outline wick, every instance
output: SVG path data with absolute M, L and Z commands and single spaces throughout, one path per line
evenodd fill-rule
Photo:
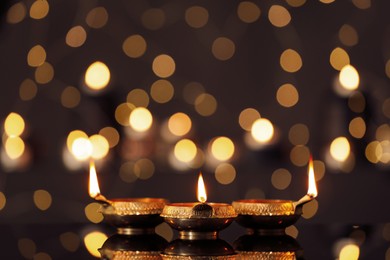
M 297 201 L 293 203 L 296 209 L 297 206 L 303 205 L 309 202 L 315 198 L 316 197 L 312 194 L 307 194 L 305 195 L 300 199 Z
M 200 198 L 200 202 L 203 203 L 207 202 L 206 201 L 206 198 L 201 196 Z
M 101 202 L 105 203 L 112 204 L 112 202 L 106 198 L 106 197 L 99 193 L 93 198 L 99 202 Z

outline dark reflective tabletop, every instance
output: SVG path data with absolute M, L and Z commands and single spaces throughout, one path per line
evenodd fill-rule
M 382 224 L 349 225 L 345 224 L 322 224 L 306 223 L 298 224 L 287 231 L 288 235 L 280 236 L 248 235 L 243 228 L 234 223 L 228 229 L 220 233 L 220 238 L 216 241 L 182 241 L 177 239 L 177 233 L 173 232 L 167 237 L 169 241 L 163 237 L 167 234 L 158 235 L 153 233 L 128 236 L 115 234 L 115 229 L 104 224 L 36 224 L 20 225 L 16 224 L 0 225 L 2 259 L 99 259 L 103 253 L 105 259 L 109 259 L 114 251 L 122 251 L 124 259 L 142 259 L 138 256 L 133 258 L 129 252 L 134 251 L 152 253 L 146 259 L 160 259 L 159 250 L 165 251 L 169 255 L 185 252 L 195 255 L 212 255 L 220 249 L 219 253 L 230 255 L 233 248 L 237 252 L 246 252 L 245 257 L 241 258 L 239 253 L 237 259 L 267 259 L 265 258 L 251 256 L 248 252 L 295 252 L 298 259 L 335 259 L 344 253 L 355 253 L 358 249 L 359 259 L 390 259 L 390 224 Z M 96 250 L 100 247 L 100 252 Z M 96 257 L 91 254 L 95 253 Z

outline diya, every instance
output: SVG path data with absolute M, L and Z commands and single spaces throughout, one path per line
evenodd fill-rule
M 128 198 L 108 199 L 100 193 L 100 190 L 94 162 L 91 162 L 90 167 L 89 192 L 90 196 L 102 204 L 100 211 L 104 217 L 105 221 L 117 228 L 117 232 L 120 234 L 146 234 L 154 233 L 154 228 L 159 224 L 163 222 L 163 218 L 159 216 L 168 200 L 161 198 Z
M 247 199 L 234 201 L 232 205 L 238 215 L 236 219 L 237 223 L 246 228 L 249 229 L 250 233 L 273 234 L 284 234 L 285 228 L 295 223 L 300 217 L 302 213 L 302 206 L 315 198 L 318 194 L 315 181 L 312 158 L 310 158 L 309 165 L 308 182 L 309 182 L 307 194 L 298 201 L 284 200 L 260 199 Z

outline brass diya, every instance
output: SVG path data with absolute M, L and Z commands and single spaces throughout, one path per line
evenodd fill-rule
M 232 206 L 224 203 L 174 203 L 172 204 L 167 204 L 164 208 L 161 214 L 165 221 L 167 223 L 174 229 L 178 230 L 180 238 L 188 240 L 199 239 L 216 239 L 218 236 L 218 232 L 230 225 L 237 216 L 237 215 Z
M 266 234 L 284 234 L 285 228 L 295 223 L 300 217 L 302 213 L 302 206 L 315 198 L 318 195 L 315 181 L 312 158 L 310 158 L 309 167 L 308 182 L 309 182 L 307 194 L 297 201 L 285 200 L 270 200 L 248 199 L 234 201 L 232 204 L 238 215 L 237 220 L 236 218 L 237 223 L 244 227 L 249 229 L 252 233 L 254 232 Z
M 102 204 L 100 211 L 103 215 L 106 222 L 116 227 L 119 234 L 154 233 L 154 228 L 159 224 L 163 222 L 163 218 L 159 217 L 167 201 L 161 198 L 125 198 L 121 199 L 106 200 L 104 204 Z
M 107 260 L 132 260 L 137 259 L 142 260 L 146 259 L 151 260 L 157 260 L 161 259 L 160 254 L 167 244 L 166 240 L 160 236 L 156 234 L 123 235 L 119 234 L 115 234 L 110 237 L 105 241 L 103 245 L 99 250 L 102 259 Z

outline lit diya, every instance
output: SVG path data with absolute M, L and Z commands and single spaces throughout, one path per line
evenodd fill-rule
M 108 199 L 100 193 L 97 175 L 94 163 L 92 160 L 90 164 L 89 195 L 102 204 L 100 211 L 103 215 L 106 222 L 116 227 L 119 234 L 137 234 L 154 233 L 154 228 L 159 224 L 163 222 L 163 220 L 160 216 L 162 210 L 167 202 L 165 199 L 159 198 L 128 198 Z
M 309 163 L 308 186 L 308 190 L 307 194 L 297 201 L 283 200 L 251 199 L 237 200 L 232 203 L 233 206 L 238 215 L 236 219 L 237 223 L 246 228 L 250 229 L 251 232 L 275 234 L 284 234 L 284 229 L 289 226 L 294 224 L 299 218 L 302 213 L 302 206 L 314 199 L 318 195 L 317 191 L 313 167 L 313 162 L 311 157 Z
M 199 202 L 187 203 L 177 203 L 167 204 L 164 208 L 161 215 L 168 224 L 173 228 L 179 231 L 179 235 L 180 239 L 188 240 L 205 239 L 218 239 L 218 232 L 231 224 L 237 215 L 234 209 L 231 205 L 223 203 L 206 203 L 207 199 L 206 191 L 202 175 L 200 173 L 198 180 L 198 184 L 197 197 Z

